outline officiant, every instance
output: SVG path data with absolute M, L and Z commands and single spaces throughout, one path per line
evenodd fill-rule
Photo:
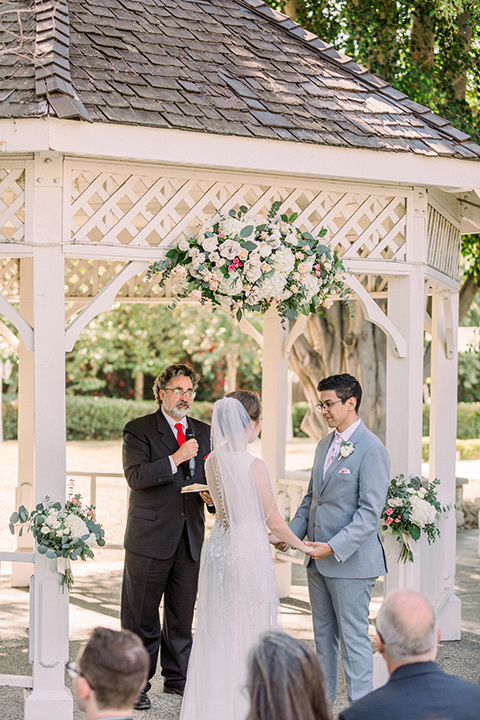
M 175 364 L 167 367 L 155 380 L 153 390 L 158 408 L 156 412 L 127 422 L 123 432 L 123 468 L 130 490 L 130 497 L 124 545 L 125 557 L 121 603 L 121 627 L 132 631 L 140 636 L 150 656 L 149 681 L 133 706 L 137 709 L 148 709 L 151 703 L 148 694 L 151 679 L 155 673 L 159 653 L 165 693 L 183 695 L 192 638 L 191 631 L 197 588 L 200 555 L 204 536 L 204 504 L 208 502 L 210 511 L 214 511 L 208 492 L 181 493 L 182 487 L 191 483 L 205 484 L 204 460 L 210 450 L 210 426 L 189 416 L 192 407 L 199 378 L 193 369 L 183 364 Z M 159 607 L 162 597 L 164 601 L 163 620 L 160 624 Z

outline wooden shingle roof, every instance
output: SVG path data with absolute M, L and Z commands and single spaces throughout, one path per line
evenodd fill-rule
M 127 124 L 350 147 L 472 159 L 480 159 L 480 148 L 468 135 L 398 91 L 285 16 L 257 0 L 35 0 L 17 0 L 11 3 L 12 13 L 0 16 L 0 41 L 10 47 L 10 52 L 0 54 L 0 117 L 17 118 L 51 116 L 105 123 Z

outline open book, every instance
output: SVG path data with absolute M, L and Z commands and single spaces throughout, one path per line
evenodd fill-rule
M 190 485 L 183 486 L 181 490 L 181 493 L 186 493 L 195 492 L 208 491 L 208 484 L 194 483 Z

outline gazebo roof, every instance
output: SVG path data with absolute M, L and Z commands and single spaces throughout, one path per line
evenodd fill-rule
M 256 0 L 37 0 L 33 11 L 30 0 L 18 0 L 19 16 L 15 11 L 2 17 L 3 40 L 11 50 L 0 57 L 3 78 L 0 82 L 0 118 L 55 117 L 63 119 L 82 119 L 102 123 L 126 124 L 310 143 L 479 160 L 480 148 L 468 135 L 398 91 L 285 16 Z

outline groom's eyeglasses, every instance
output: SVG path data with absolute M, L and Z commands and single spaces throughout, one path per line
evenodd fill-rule
M 195 398 L 196 393 L 193 389 L 189 389 L 185 391 L 181 388 L 176 387 L 178 388 L 165 388 L 166 391 L 168 391 L 172 392 L 174 396 L 179 398 L 184 396 L 184 395 L 191 399 Z
M 340 400 L 336 400 L 338 401 L 326 401 L 325 403 L 319 402 L 316 406 L 316 408 L 319 412 L 328 411 L 333 405 L 344 401 Z

